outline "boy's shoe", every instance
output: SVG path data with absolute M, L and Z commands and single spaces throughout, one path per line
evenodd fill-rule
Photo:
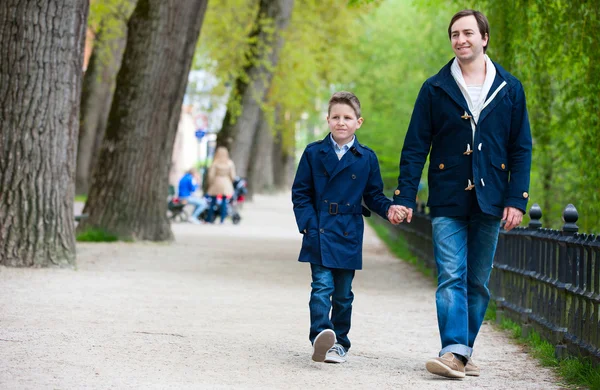
M 312 360 L 318 362 L 324 362 L 328 351 L 334 346 L 336 340 L 336 336 L 333 330 L 327 329 L 319 333 L 315 339 L 313 345 L 313 351 Z
M 480 376 L 480 370 L 478 366 L 474 364 L 473 360 L 469 358 L 468 362 L 465 366 L 465 375 L 468 376 Z
M 456 358 L 453 353 L 448 352 L 439 357 L 431 359 L 426 362 L 426 368 L 430 373 L 442 376 L 449 378 L 465 378 L 465 367 L 462 361 Z
M 329 349 L 326 355 L 326 357 L 324 361 L 327 363 L 342 363 L 346 362 L 346 357 L 347 353 L 344 347 L 339 344 L 336 343 L 333 347 Z

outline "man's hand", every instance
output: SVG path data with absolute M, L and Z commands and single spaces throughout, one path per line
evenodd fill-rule
M 518 226 L 522 221 L 523 216 L 523 212 L 517 208 L 511 207 L 505 207 L 503 214 L 502 221 L 505 221 L 504 230 L 509 231 Z
M 397 205 L 393 205 L 388 209 L 388 213 L 387 215 L 388 219 L 392 224 L 396 225 L 403 222 L 405 220 L 410 223 L 412 218 L 412 209 L 408 208 L 404 206 Z

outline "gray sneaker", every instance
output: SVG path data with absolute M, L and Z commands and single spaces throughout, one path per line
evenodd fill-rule
M 339 344 L 336 343 L 333 347 L 328 350 L 324 361 L 327 363 L 341 363 L 346 362 L 346 357 L 347 353 L 344 347 Z
M 336 340 L 336 336 L 333 330 L 327 329 L 319 333 L 315 339 L 313 345 L 313 351 L 312 360 L 318 362 L 324 362 L 327 354 L 330 349 L 334 346 Z

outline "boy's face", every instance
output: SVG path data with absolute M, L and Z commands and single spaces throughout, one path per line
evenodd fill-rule
M 334 139 L 339 145 L 343 145 L 351 141 L 357 129 L 359 129 L 363 122 L 363 118 L 357 118 L 354 110 L 350 105 L 344 104 L 334 104 L 331 108 L 327 120 L 329 127 Z

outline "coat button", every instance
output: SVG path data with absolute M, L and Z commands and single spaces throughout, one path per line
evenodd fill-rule
M 320 233 L 324 233 L 324 229 L 322 228 L 318 231 L 320 231 Z
M 502 169 L 504 170 L 506 167 L 504 163 L 502 163 L 501 166 Z
M 356 175 L 354 174 L 352 174 L 351 178 L 354 179 L 356 179 Z
M 442 170 L 446 167 L 445 166 L 442 162 L 442 164 L 439 164 L 439 169 Z
M 348 236 L 348 232 L 344 232 L 344 234 L 343 232 L 344 236 Z
M 326 199 L 325 198 L 324 203 L 328 203 L 328 200 Z
M 326 171 L 324 171 L 324 175 L 327 176 L 328 176 L 328 172 Z
M 394 192 L 395 195 L 399 195 L 400 194 L 400 190 L 398 189 L 397 188 Z
M 527 199 L 529 196 L 530 195 L 526 192 L 523 192 L 523 198 Z

